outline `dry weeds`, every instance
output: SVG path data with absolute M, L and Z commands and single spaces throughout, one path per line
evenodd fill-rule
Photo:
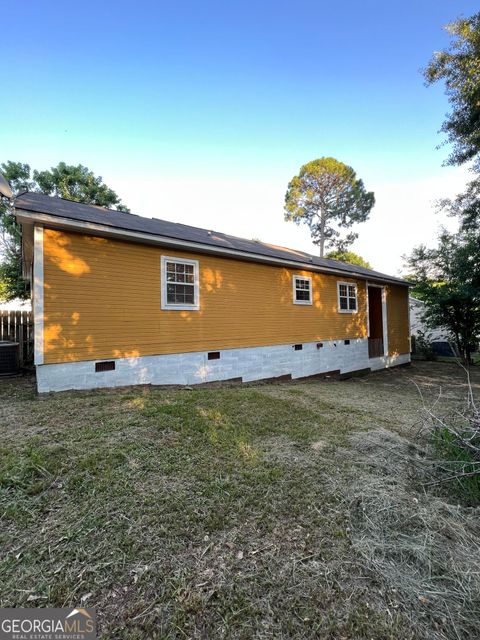
M 379 578 L 391 600 L 391 607 L 400 606 L 417 630 L 425 638 L 477 638 L 480 612 L 480 509 L 451 504 L 445 497 L 421 490 L 422 467 L 429 475 L 433 465 L 426 459 L 428 447 L 384 429 L 376 429 L 363 433 L 355 433 L 350 437 L 352 448 L 338 454 L 353 455 L 354 466 L 348 477 L 345 506 L 348 511 L 353 546 L 363 559 L 366 568 Z

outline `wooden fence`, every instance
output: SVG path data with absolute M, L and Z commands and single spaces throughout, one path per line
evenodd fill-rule
M 33 343 L 34 337 L 33 316 L 31 311 L 11 310 L 0 310 L 0 341 L 5 340 L 12 340 L 19 343 L 19 359 L 21 365 L 27 365 L 33 363 Z

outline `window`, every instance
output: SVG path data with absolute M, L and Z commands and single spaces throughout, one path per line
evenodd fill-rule
M 312 282 L 310 277 L 300 276 L 293 276 L 293 300 L 294 304 L 312 305 Z
M 341 313 L 352 313 L 357 311 L 357 285 L 344 282 L 337 282 L 338 292 L 338 311 Z
M 172 257 L 161 256 L 161 308 L 175 310 L 199 310 L 199 303 L 198 266 L 198 261 Z

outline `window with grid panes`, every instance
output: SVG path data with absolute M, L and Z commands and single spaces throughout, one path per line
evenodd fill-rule
M 357 286 L 354 284 L 338 282 L 338 306 L 340 312 L 355 312 L 357 309 Z
M 312 283 L 311 278 L 307 277 L 297 276 L 293 276 L 293 300 L 295 304 L 312 304 Z
M 162 257 L 162 280 L 163 284 L 162 297 L 162 308 L 194 309 L 198 309 L 198 262 L 176 258 Z

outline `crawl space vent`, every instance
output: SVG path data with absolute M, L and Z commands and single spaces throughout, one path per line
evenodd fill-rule
M 113 361 L 106 361 L 102 362 L 99 362 L 95 363 L 95 372 L 102 372 L 115 370 L 115 362 Z

